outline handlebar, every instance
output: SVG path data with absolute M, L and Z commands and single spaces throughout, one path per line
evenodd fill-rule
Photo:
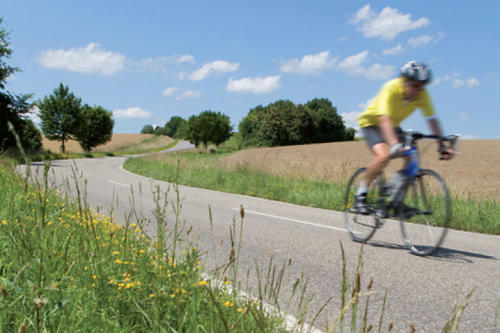
M 405 136 L 404 144 L 404 148 L 402 152 L 397 152 L 391 155 L 391 158 L 395 158 L 400 157 L 403 155 L 407 155 L 412 147 L 416 146 L 416 141 L 423 139 L 434 139 L 439 140 L 442 146 L 440 150 L 443 156 L 443 151 L 449 148 L 453 149 L 455 151 L 455 155 L 459 153 L 458 147 L 458 143 L 460 135 L 456 134 L 446 136 L 432 135 L 425 134 L 409 130 L 404 132 L 404 138 Z

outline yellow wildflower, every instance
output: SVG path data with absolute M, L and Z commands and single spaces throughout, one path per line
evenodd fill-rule
M 199 284 L 197 285 L 202 286 L 206 286 L 207 285 L 207 281 L 201 281 L 197 283 Z

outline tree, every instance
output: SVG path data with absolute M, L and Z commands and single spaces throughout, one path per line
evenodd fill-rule
M 141 130 L 140 134 L 154 134 L 154 129 L 152 125 L 145 125 Z
M 343 141 L 345 136 L 345 126 L 342 117 L 338 115 L 337 110 L 328 99 L 323 98 L 321 99 L 313 99 L 304 105 L 311 110 L 311 115 L 315 125 L 315 129 L 314 142 L 320 143 L 324 142 Z
M 167 135 L 173 138 L 179 138 L 177 137 L 177 133 L 187 122 L 187 121 L 181 117 L 177 116 L 172 116 L 169 121 L 165 124 L 166 134 Z
M 357 131 L 354 128 L 350 127 L 346 129 L 345 134 L 345 140 L 348 141 L 352 141 L 356 138 L 355 137 Z
M 41 149 L 41 134 L 30 119 L 26 118 L 27 114 L 31 112 L 31 103 L 27 102 L 31 98 L 30 94 L 19 95 L 11 93 L 5 90 L 5 83 L 8 77 L 21 70 L 17 68 L 7 65 L 1 58 L 9 58 L 12 52 L 8 38 L 9 34 L 4 28 L 0 27 L 0 151 L 8 149 L 16 146 L 16 140 L 13 134 L 8 130 L 8 123 L 10 122 L 17 133 L 23 147 L 28 151 L 36 151 Z M 0 18 L 0 26 L 4 20 Z
M 161 136 L 165 136 L 169 135 L 167 133 L 167 129 L 165 127 L 158 126 L 154 129 L 154 133 L 156 136 L 163 135 Z
M 41 126 L 43 134 L 49 139 L 61 141 L 61 151 L 65 154 L 65 142 L 70 139 L 74 139 L 74 133 L 78 133 L 78 126 L 82 123 L 81 108 L 81 99 L 75 96 L 69 89 L 69 87 L 65 86 L 61 83 L 58 88 L 54 90 L 52 95 L 45 96 L 43 100 L 38 102 L 37 104 L 40 110 Z
M 177 130 L 174 136 L 175 139 L 181 139 L 188 140 L 189 126 L 187 119 L 185 122 L 181 124 L 181 125 Z
M 209 141 L 217 145 L 217 146 L 228 139 L 232 133 L 232 127 L 228 116 L 218 112 L 207 110 L 196 116 L 191 116 L 188 120 L 188 140 L 197 147 L 202 142 L 206 150 Z
M 93 148 L 107 142 L 112 138 L 114 123 L 112 116 L 112 112 L 109 111 L 100 106 L 96 106 L 92 107 L 86 104 L 81 109 L 81 117 L 82 121 L 76 129 L 74 136 L 84 150 L 88 152 Z
M 351 140 L 352 132 L 346 133 L 345 126 L 342 117 L 337 114 L 337 110 L 328 99 L 314 99 L 303 105 L 296 105 L 289 101 L 281 100 L 270 104 L 264 107 L 259 105 L 255 108 L 250 110 L 247 116 L 243 118 L 239 125 L 239 130 L 242 137 L 242 146 L 277 146 L 297 144 L 315 143 L 348 140 Z

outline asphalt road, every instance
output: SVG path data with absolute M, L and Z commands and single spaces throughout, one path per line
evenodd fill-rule
M 194 227 L 188 238 L 205 251 L 204 262 L 207 270 L 228 262 L 230 247 L 229 230 L 234 221 L 240 223 L 240 207 L 244 206 L 243 234 L 240 259 L 240 281 L 247 281 L 247 271 L 250 270 L 250 281 L 254 281 L 256 263 L 266 267 L 271 258 L 278 269 L 285 266 L 286 270 L 280 294 L 282 299 L 288 299 L 293 283 L 303 274 L 308 280 L 307 292 L 314 296 L 309 311 L 309 321 L 329 298 L 334 296 L 314 325 L 322 330 L 339 313 L 342 273 L 341 242 L 345 251 L 348 275 L 352 281 L 361 245 L 351 241 L 344 227 L 342 213 L 250 197 L 183 186 L 179 186 L 181 209 L 180 215 L 186 229 Z M 403 245 L 398 222 L 388 220 L 363 249 L 362 289 L 371 277 L 375 280 L 372 289 L 377 293 L 370 298 L 369 322 L 377 327 L 385 291 L 388 293 L 384 317 L 384 332 L 390 322 L 394 323 L 394 331 L 408 331 L 408 324 L 413 322 L 418 332 L 440 332 L 447 321 L 452 317 L 454 306 L 461 302 L 472 289 L 476 289 L 460 321 L 460 332 L 500 332 L 500 237 L 450 230 L 441 249 L 432 257 L 419 257 L 411 254 Z M 121 167 L 127 157 L 108 157 L 104 158 L 53 161 L 51 176 L 62 191 L 75 182 L 72 170 L 76 167 L 80 185 L 87 181 L 87 200 L 91 206 L 106 214 L 112 213 L 118 223 L 124 223 L 127 218 L 133 223 L 135 216 L 141 216 L 153 222 L 148 230 L 154 232 L 154 190 L 158 185 L 165 192 L 168 188 L 167 207 L 168 222 L 171 227 L 175 218 L 176 195 L 172 185 L 130 173 Z M 190 146 L 181 141 L 174 149 L 184 149 Z M 43 164 L 34 162 L 32 169 L 34 173 Z M 136 214 L 130 218 L 134 206 Z M 211 222 L 209 216 L 209 206 L 211 211 Z M 131 201 L 131 191 L 135 193 Z

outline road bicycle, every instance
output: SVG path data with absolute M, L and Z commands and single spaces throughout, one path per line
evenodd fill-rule
M 410 161 L 402 172 L 403 180 L 398 184 L 388 184 L 385 180 L 383 173 L 377 176 L 370 186 L 367 196 L 367 202 L 368 214 L 362 215 L 355 209 L 354 202 L 361 178 L 366 170 L 365 166 L 359 169 L 351 176 L 346 189 L 344 209 L 345 213 L 345 223 L 352 240 L 366 243 L 384 223 L 386 218 L 399 219 L 403 240 L 412 253 L 422 256 L 430 255 L 437 250 L 445 238 L 451 217 L 451 201 L 448 189 L 444 181 L 438 173 L 429 169 L 420 168 L 417 141 L 423 139 L 440 139 L 444 146 L 458 151 L 458 135 L 443 136 L 427 135 L 418 132 L 406 131 L 405 136 L 405 151 L 397 156 L 391 156 L 391 158 L 409 156 Z M 389 204 L 389 196 L 392 200 Z

